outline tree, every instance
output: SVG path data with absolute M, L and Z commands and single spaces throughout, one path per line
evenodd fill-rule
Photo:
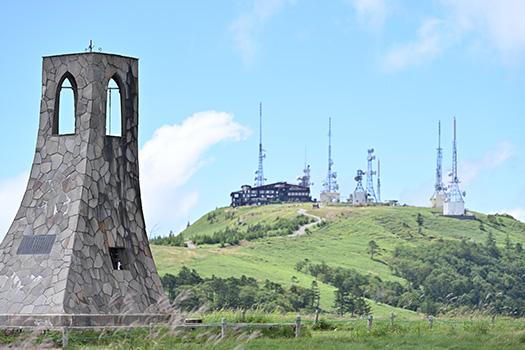
M 168 273 L 161 278 L 161 282 L 164 289 L 167 293 L 170 300 L 171 301 L 173 301 L 176 297 L 177 293 L 176 292 L 177 282 L 177 278 L 173 275 Z
M 424 219 L 422 214 L 418 213 L 417 215 L 417 219 L 416 220 L 418 224 L 418 232 L 421 236 L 422 232 L 424 223 Z
M 508 232 L 506 235 L 505 244 L 505 248 L 507 252 L 511 251 L 513 247 L 512 242 L 511 243 L 510 238 Z
M 370 313 L 370 307 L 364 298 L 356 296 L 352 294 L 347 290 L 339 288 L 335 292 L 335 299 L 334 306 L 340 316 L 344 316 L 345 313 L 351 313 L 353 317 L 355 314 L 360 315 L 364 315 Z
M 496 258 L 500 256 L 500 253 L 496 245 L 496 242 L 493 236 L 492 232 L 489 232 L 487 239 L 485 243 L 485 246 L 491 256 L 496 257 Z
M 349 311 L 353 314 L 355 314 L 354 313 L 358 315 L 365 315 L 369 314 L 371 309 L 369 305 L 364 298 L 352 296 L 353 298 L 352 303 L 353 309 Z
M 350 294 L 347 290 L 341 289 L 340 288 L 335 291 L 335 296 L 334 307 L 337 311 L 337 315 L 344 316 L 344 314 L 350 311 L 351 307 L 351 301 L 349 296 Z
M 315 281 L 312 281 L 310 292 L 311 292 L 311 307 L 314 311 L 315 310 L 319 308 L 320 300 L 320 292 L 317 281 L 313 280 Z
M 377 252 L 379 248 L 378 244 L 373 240 L 372 240 L 368 242 L 368 247 L 367 251 L 373 261 L 374 257 L 374 256 Z
M 518 253 L 522 253 L 523 251 L 523 247 L 521 243 L 516 243 L 516 252 Z

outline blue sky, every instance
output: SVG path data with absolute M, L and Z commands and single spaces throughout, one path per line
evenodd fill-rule
M 326 173 L 327 119 L 333 117 L 333 158 L 344 198 L 355 188 L 355 169 L 366 167 L 366 150 L 373 146 L 382 164 L 382 197 L 425 206 L 433 190 L 437 120 L 443 120 L 444 169 L 450 169 L 452 116 L 458 118 L 460 174 L 468 208 L 485 212 L 509 212 L 525 220 L 525 137 L 525 2 L 518 0 L 437 0 L 433 1 L 373 0 L 292 1 L 280 0 L 211 1 L 92 1 L 88 3 L 65 1 L 22 1 L 3 3 L 0 15 L 0 36 L 3 52 L 0 58 L 0 129 L 0 231 L 6 231 L 20 202 L 34 153 L 41 86 L 41 56 L 84 51 L 90 39 L 105 52 L 134 56 L 140 59 L 140 116 L 141 174 L 147 224 L 151 235 L 177 231 L 212 208 L 229 205 L 229 193 L 245 183 L 252 183 L 257 164 L 258 104 L 262 100 L 264 112 L 265 174 L 269 181 L 294 181 L 302 169 L 306 146 L 317 197 Z

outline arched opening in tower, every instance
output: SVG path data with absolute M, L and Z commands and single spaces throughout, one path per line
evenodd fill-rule
M 53 128 L 53 134 L 58 135 L 66 135 L 75 134 L 75 121 L 76 93 L 76 84 L 73 78 L 66 74 L 59 88 L 56 99 L 54 123 Z
M 121 90 L 119 85 L 113 77 L 109 82 L 107 87 L 106 126 L 106 135 L 111 136 L 115 136 L 119 137 L 122 136 L 122 105 Z

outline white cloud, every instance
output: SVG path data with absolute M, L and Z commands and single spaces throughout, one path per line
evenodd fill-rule
M 198 200 L 198 191 L 186 191 L 183 187 L 195 172 L 203 165 L 205 153 L 214 145 L 223 141 L 230 140 L 238 141 L 246 137 L 248 130 L 234 120 L 232 115 L 228 113 L 212 111 L 194 113 L 180 124 L 162 126 L 154 134 L 151 140 L 147 141 L 140 152 L 141 188 L 146 219 L 150 231 L 155 234 L 157 230 L 168 230 L 180 226 L 180 220 L 187 218 L 189 212 L 196 204 Z
M 428 17 L 422 21 L 417 33 L 417 39 L 407 43 L 399 44 L 385 54 L 384 65 L 388 70 L 399 70 L 431 60 L 446 50 L 460 44 L 467 48 L 479 47 L 484 51 L 494 50 L 499 53 L 504 64 L 516 65 L 523 61 L 525 54 L 525 1 L 521 0 L 440 0 L 441 8 L 446 13 L 439 17 Z
M 250 10 L 240 15 L 231 25 L 231 29 L 234 35 L 234 39 L 235 47 L 241 55 L 242 58 L 245 64 L 250 64 L 253 60 L 259 47 L 257 40 L 258 35 L 270 19 L 281 10 L 283 6 L 289 3 L 293 3 L 293 0 L 254 0 Z
M 514 154 L 514 148 L 511 143 L 504 141 L 495 145 L 495 147 L 486 152 L 484 156 L 479 160 L 471 161 L 466 160 L 459 163 L 458 167 L 459 167 L 458 171 L 462 183 L 467 184 L 473 181 L 480 173 L 497 168 L 511 158 Z
M 351 6 L 355 9 L 358 21 L 361 25 L 368 29 L 375 31 L 382 29 L 384 23 L 387 16 L 388 10 L 387 2 L 384 0 L 348 0 Z
M 417 40 L 393 47 L 386 55 L 383 61 L 384 68 L 388 71 L 394 71 L 401 70 L 409 66 L 421 64 L 434 58 L 443 52 L 454 41 L 454 35 L 451 29 L 447 27 L 446 23 L 439 19 L 434 18 L 425 20 L 421 25 L 417 32 Z
M 502 58 L 505 63 L 515 64 L 522 60 L 525 53 L 525 1 L 521 0 L 444 0 L 445 7 L 451 12 L 451 16 L 450 20 L 462 31 L 466 34 L 470 33 L 481 36 L 488 46 L 495 49 L 501 54 Z
M 216 144 L 229 140 L 238 141 L 248 136 L 248 130 L 234 120 L 232 115 L 228 113 L 212 111 L 207 111 L 194 114 L 186 119 L 180 124 L 162 126 L 154 134 L 151 140 L 147 141 L 140 152 L 141 190 L 146 220 L 148 224 L 148 231 L 154 234 L 163 233 L 171 229 L 178 230 L 184 228 L 189 211 L 197 204 L 199 197 L 198 191 L 185 189 L 184 186 L 191 177 L 205 163 L 203 159 L 207 151 Z M 28 179 L 28 173 L 24 173 L 15 177 L 6 179 L 0 182 L 0 240 L 4 236 L 16 214 L 22 199 Z
M 2 239 L 7 232 L 14 218 L 22 200 L 26 187 L 29 176 L 29 174 L 25 172 L 14 177 L 6 179 L 0 182 L 0 239 Z

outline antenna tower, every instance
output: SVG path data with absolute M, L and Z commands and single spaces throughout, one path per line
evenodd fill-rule
M 454 116 L 453 137 L 453 150 L 452 165 L 451 180 L 448 193 L 447 200 L 450 202 L 463 202 L 463 195 L 459 188 L 458 168 L 457 159 L 457 142 L 456 123 L 456 119 Z
M 442 192 L 444 190 L 444 186 L 442 176 L 442 156 L 443 158 L 442 152 L 443 150 L 441 146 L 441 123 L 439 120 L 438 127 L 438 143 L 437 154 L 436 175 L 436 180 L 435 189 L 436 193 Z
M 331 143 L 332 134 L 331 130 L 331 118 L 329 118 L 329 131 L 328 135 L 329 139 L 328 154 L 328 169 L 327 178 L 325 182 L 324 184 L 323 182 L 324 192 L 337 192 L 339 187 L 338 188 L 337 179 L 337 173 L 332 170 L 332 167 L 334 163 L 332 159 L 332 155 L 331 152 L 332 148 Z
M 356 192 L 365 192 L 365 191 L 362 184 L 362 180 L 365 173 L 363 170 L 357 170 L 357 174 L 354 178 L 354 179 L 357 183 L 357 185 L 355 191 Z
M 262 144 L 262 102 L 261 102 L 259 108 L 259 119 L 260 124 L 259 127 L 260 135 L 259 149 L 258 164 L 258 168 L 256 172 L 254 173 L 256 174 L 255 181 L 255 185 L 256 187 L 263 186 L 265 183 L 266 178 L 264 176 L 263 165 L 263 161 L 266 156 Z
M 311 181 L 311 174 L 310 165 L 307 164 L 307 151 L 305 146 L 305 160 L 304 164 L 303 175 L 298 177 L 297 180 L 298 180 L 298 184 L 304 187 L 310 187 L 314 185 Z
M 369 149 L 368 151 L 368 155 L 367 159 L 368 161 L 368 165 L 366 174 L 367 176 L 367 191 L 368 197 L 370 201 L 377 202 L 377 198 L 375 194 L 374 187 L 373 176 L 377 174 L 376 171 L 373 171 L 373 162 L 376 158 L 376 156 L 372 153 L 374 153 L 374 149 Z
M 381 202 L 381 189 L 380 172 L 380 160 L 378 157 L 377 162 L 377 197 L 377 201 L 380 202 Z

